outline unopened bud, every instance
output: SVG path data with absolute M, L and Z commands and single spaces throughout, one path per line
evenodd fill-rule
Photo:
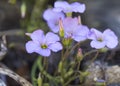
M 77 60 L 80 61 L 83 59 L 83 55 L 82 50 L 83 49 L 79 48 L 77 54 Z
M 37 80 L 37 82 L 38 86 L 42 86 L 43 81 L 40 73 Z
M 25 33 L 25 35 L 30 36 L 32 34 L 30 33 Z
M 59 30 L 60 28 L 59 33 L 60 37 L 62 37 L 63 39 L 64 35 L 64 30 L 62 20 L 60 17 L 59 24 Z
M 26 4 L 23 2 L 21 6 L 21 17 L 24 18 L 26 13 Z
M 66 38 L 62 40 L 63 45 L 66 47 L 70 46 L 71 42 L 72 44 L 72 39 L 70 38 Z
M 63 64 L 62 61 L 60 61 L 58 67 L 58 72 L 61 73 Z

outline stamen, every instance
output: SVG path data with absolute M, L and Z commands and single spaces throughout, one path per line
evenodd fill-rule
M 46 49 L 47 47 L 47 45 L 45 44 L 43 44 L 42 43 L 41 48 Z
M 78 24 L 81 25 L 82 24 L 81 21 L 81 16 L 78 16 Z
M 99 38 L 96 39 L 100 42 L 104 41 L 103 40 L 103 39 L 99 37 Z

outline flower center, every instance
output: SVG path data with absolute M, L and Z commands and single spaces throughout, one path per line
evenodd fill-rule
M 47 47 L 47 45 L 45 44 L 43 44 L 42 43 L 41 48 L 46 49 Z
M 102 42 L 104 40 L 101 38 L 96 39 L 100 42 Z

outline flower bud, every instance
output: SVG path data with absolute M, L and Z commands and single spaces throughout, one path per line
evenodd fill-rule
M 60 17 L 59 24 L 59 30 L 60 28 L 59 33 L 60 37 L 62 37 L 63 39 L 64 35 L 64 30 L 62 20 Z
M 62 42 L 65 47 L 70 46 L 71 42 L 72 44 L 72 39 L 70 38 L 66 38 L 62 40 Z
M 26 13 L 26 4 L 23 2 L 21 6 L 21 17 L 24 18 Z
M 30 36 L 32 34 L 30 33 L 25 33 L 25 35 Z
M 62 67 L 63 65 L 62 61 L 60 61 L 58 67 L 58 72 L 60 73 L 62 71 Z
M 37 81 L 38 86 L 42 86 L 42 83 L 43 81 L 40 74 L 39 75 Z
M 79 48 L 77 54 L 77 61 L 81 61 L 83 59 L 83 55 L 82 50 L 83 49 Z

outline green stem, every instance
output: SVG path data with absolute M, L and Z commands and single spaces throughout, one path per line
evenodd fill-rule
M 97 50 L 92 50 L 86 53 L 85 54 L 83 57 L 85 57 L 93 53 L 99 51 Z
M 65 78 L 64 78 L 66 71 L 65 72 L 66 67 L 65 66 L 66 62 L 65 64 L 66 60 L 65 60 L 67 57 L 67 53 L 69 52 L 69 48 L 66 48 L 66 49 L 65 53 L 63 49 L 62 52 L 62 58 L 60 62 L 61 65 L 59 66 L 61 66 L 60 71 L 61 76 L 63 81 L 61 82 L 62 86 L 63 86 L 64 82 L 64 81 Z
M 92 58 L 91 62 L 90 60 L 90 64 L 91 66 L 92 62 L 94 62 L 97 57 L 99 53 L 99 51 L 97 51 L 96 56 L 95 54 L 94 58 Z
M 90 59 L 90 64 L 88 65 L 86 69 L 88 69 L 89 66 L 94 62 L 97 57 L 99 53 L 99 52 L 98 50 L 96 54 L 92 59 L 91 61 Z
M 35 77 L 37 68 L 37 60 L 36 60 L 33 65 L 32 67 L 31 74 L 33 86 L 37 86 L 37 83 L 35 83 L 35 79 L 36 81 Z
M 78 72 L 80 67 L 81 61 L 78 62 L 77 70 Z
M 81 42 L 79 42 L 73 46 L 70 52 L 72 52 L 75 48 L 80 46 Z
M 44 70 L 43 66 L 42 65 L 42 57 L 39 57 L 37 60 L 37 64 L 42 75 L 43 75 L 47 78 L 48 78 L 50 82 L 53 82 L 55 86 L 57 86 L 57 84 L 61 82 L 61 81 L 57 79 L 57 78 L 52 76 Z
M 79 47 L 81 43 L 86 42 L 84 41 L 80 42 L 79 42 L 75 44 L 67 54 L 66 56 L 67 56 L 73 51 L 74 51 L 75 48 Z
M 69 49 L 67 48 L 62 58 L 63 58 L 62 61 L 65 61 L 65 58 L 67 58 L 69 54 Z
M 69 79 L 63 86 L 68 86 L 70 82 L 76 79 L 77 78 L 79 78 L 78 74 L 77 76 L 74 76 Z
M 42 65 L 42 57 L 38 57 L 37 64 L 39 68 L 40 72 L 41 70 L 41 74 L 42 74 L 50 80 L 53 80 L 53 77 L 45 71 Z
M 48 57 L 44 57 L 43 59 L 44 61 L 43 62 L 43 66 L 46 71 L 48 68 Z

